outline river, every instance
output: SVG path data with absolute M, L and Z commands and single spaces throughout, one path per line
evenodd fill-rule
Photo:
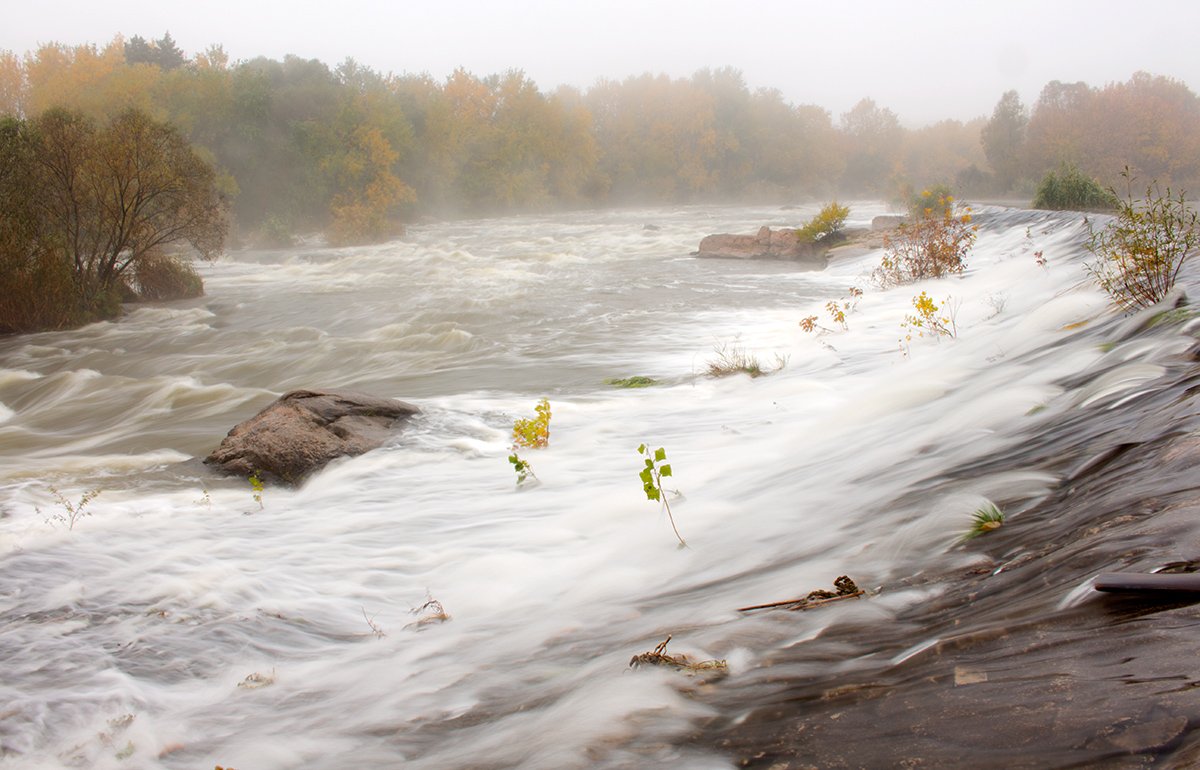
M 972 554 L 956 544 L 975 509 L 992 499 L 1016 518 L 1060 480 L 1046 469 L 1003 470 L 944 483 L 946 469 L 1018 450 L 1045 418 L 1138 392 L 1190 338 L 1183 334 L 1116 346 L 1109 340 L 1120 319 L 1084 271 L 1084 216 L 983 207 L 966 274 L 883 291 L 867 280 L 882 251 L 835 260 L 822 272 L 800 272 L 791 263 L 696 259 L 690 255 L 703 235 L 802 223 L 818 209 L 741 206 L 634 209 L 423 224 L 393 243 L 335 250 L 316 242 L 276 251 L 238 251 L 201 268 L 208 294 L 199 300 L 133 307 L 116 323 L 0 339 L 0 764 L 14 768 L 412 768 L 733 767 L 732 760 L 680 739 L 712 713 L 695 680 L 665 669 L 629 669 L 630 659 L 671 635 L 670 652 L 726 661 L 732 682 L 774 650 L 815 637 L 832 614 L 743 614 L 737 607 L 799 596 L 851 573 L 883 616 L 926 598 L 927 590 L 886 590 L 889 582 L 918 571 L 971 563 Z M 230 429 L 287 389 L 342 386 L 414 402 L 424 413 L 385 448 L 331 466 L 296 490 L 268 486 L 258 502 L 248 481 L 213 476 L 199 462 Z M 519 488 L 507 459 L 511 427 L 544 397 L 552 406 L 550 446 L 527 452 L 540 484 Z M 643 494 L 637 446 L 665 447 L 673 468 L 671 510 L 688 547 L 680 548 L 665 513 Z M 905 337 L 902 323 L 919 291 L 954 309 L 957 338 Z M 748 352 L 776 371 L 762 378 L 703 376 L 721 347 Z M 865 290 L 842 330 L 822 310 L 853 286 Z M 856 201 L 848 224 L 864 227 L 885 205 Z M 1079 392 L 1063 382 L 1098 365 L 1111 370 Z M 655 377 L 655 387 L 624 389 L 605 381 L 634 376 Z M 439 601 L 450 620 L 422 623 L 428 599 Z M 811 314 L 829 330 L 805 333 L 798 322 Z

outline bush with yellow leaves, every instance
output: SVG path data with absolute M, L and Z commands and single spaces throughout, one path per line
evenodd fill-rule
M 950 197 L 938 198 L 936 207 L 926 208 L 884 238 L 885 254 L 880 265 L 872 272 L 872 281 L 881 288 L 888 288 L 925 279 L 942 277 L 963 272 L 966 268 L 965 258 L 975 240 L 977 229 L 973 224 L 969 207 L 960 212 Z

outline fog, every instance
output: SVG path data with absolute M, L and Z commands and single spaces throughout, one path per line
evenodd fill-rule
M 0 33 L 0 48 L 22 53 L 47 42 L 103 44 L 117 34 L 155 38 L 167 30 L 188 54 L 220 43 L 234 60 L 294 54 L 335 64 L 349 57 L 384 73 L 427 72 L 439 80 L 460 66 L 479 76 L 519 68 L 546 90 L 563 83 L 584 88 L 602 78 L 619 79 L 649 71 L 684 77 L 703 67 L 736 67 L 751 88 L 778 88 L 789 102 L 821 105 L 836 117 L 866 96 L 896 113 L 911 128 L 948 118 L 963 120 L 989 114 L 1002 92 L 1014 88 L 1029 105 L 1048 81 L 1085 81 L 1094 86 L 1125 79 L 1138 70 L 1180 79 L 1195 89 L 1200 80 L 1200 59 L 1192 54 L 1194 30 L 1200 25 L 1200 5 L 1184 1 L 1160 3 L 1153 12 L 1136 11 L 1127 3 L 1087 1 L 945 4 L 855 3 L 852 11 L 837 3 L 762 2 L 750 4 L 704 0 L 669 0 L 647 4 L 624 0 L 582 5 L 548 0 L 508 3 L 468 0 L 452 3 L 395 3 L 361 0 L 336 3 L 280 2 L 147 3 L 121 0 L 105 3 L 71 1 L 10 6 Z

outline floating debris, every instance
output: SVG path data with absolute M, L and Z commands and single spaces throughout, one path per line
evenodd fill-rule
M 248 689 L 259 689 L 270 685 L 275 682 L 275 678 L 274 669 L 270 675 L 263 674 L 256 672 L 246 676 L 244 680 L 238 683 L 237 687 Z
M 655 647 L 653 651 L 633 656 L 630 661 L 629 666 L 635 668 L 647 665 L 670 667 L 692 676 L 699 674 L 705 674 L 712 675 L 714 679 L 725 677 L 728 672 L 728 665 L 725 659 L 715 660 L 694 661 L 686 655 L 670 655 L 664 651 L 672 638 L 670 634 L 666 639 Z
M 368 616 L 366 613 L 365 606 L 362 609 L 364 619 L 371 630 L 372 634 L 378 638 L 384 638 L 386 634 L 380 625 L 374 621 L 374 616 Z
M 834 582 L 835 592 L 822 589 L 813 590 L 802 598 L 781 601 L 738 608 L 739 613 L 765 609 L 787 609 L 791 611 L 799 611 L 811 609 L 838 601 L 860 597 L 866 593 L 858 587 L 852 579 L 844 575 L 837 578 Z
M 418 615 L 418 619 L 413 623 L 406 625 L 405 629 L 414 627 L 418 629 L 431 624 L 447 622 L 452 618 L 445 610 L 441 602 L 427 595 L 427 601 L 419 607 L 411 610 L 412 614 Z

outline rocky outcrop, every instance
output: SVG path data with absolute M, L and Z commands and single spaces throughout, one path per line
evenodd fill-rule
M 796 237 L 795 230 L 786 228 L 773 230 L 764 225 L 756 235 L 716 234 L 705 237 L 700 243 L 697 256 L 709 258 L 748 259 L 774 259 L 795 260 L 810 263 L 816 270 L 825 267 L 825 253 L 828 243 L 802 241 Z
M 359 455 L 382 445 L 402 424 L 419 411 L 417 407 L 404 402 L 346 390 L 297 390 L 285 394 L 251 418 L 235 426 L 216 449 L 203 461 L 231 474 L 249 476 L 257 472 L 263 478 L 296 485 L 337 457 Z
M 907 218 L 903 215 L 878 215 L 872 219 L 871 230 L 877 232 L 885 232 L 895 229 L 905 222 Z

